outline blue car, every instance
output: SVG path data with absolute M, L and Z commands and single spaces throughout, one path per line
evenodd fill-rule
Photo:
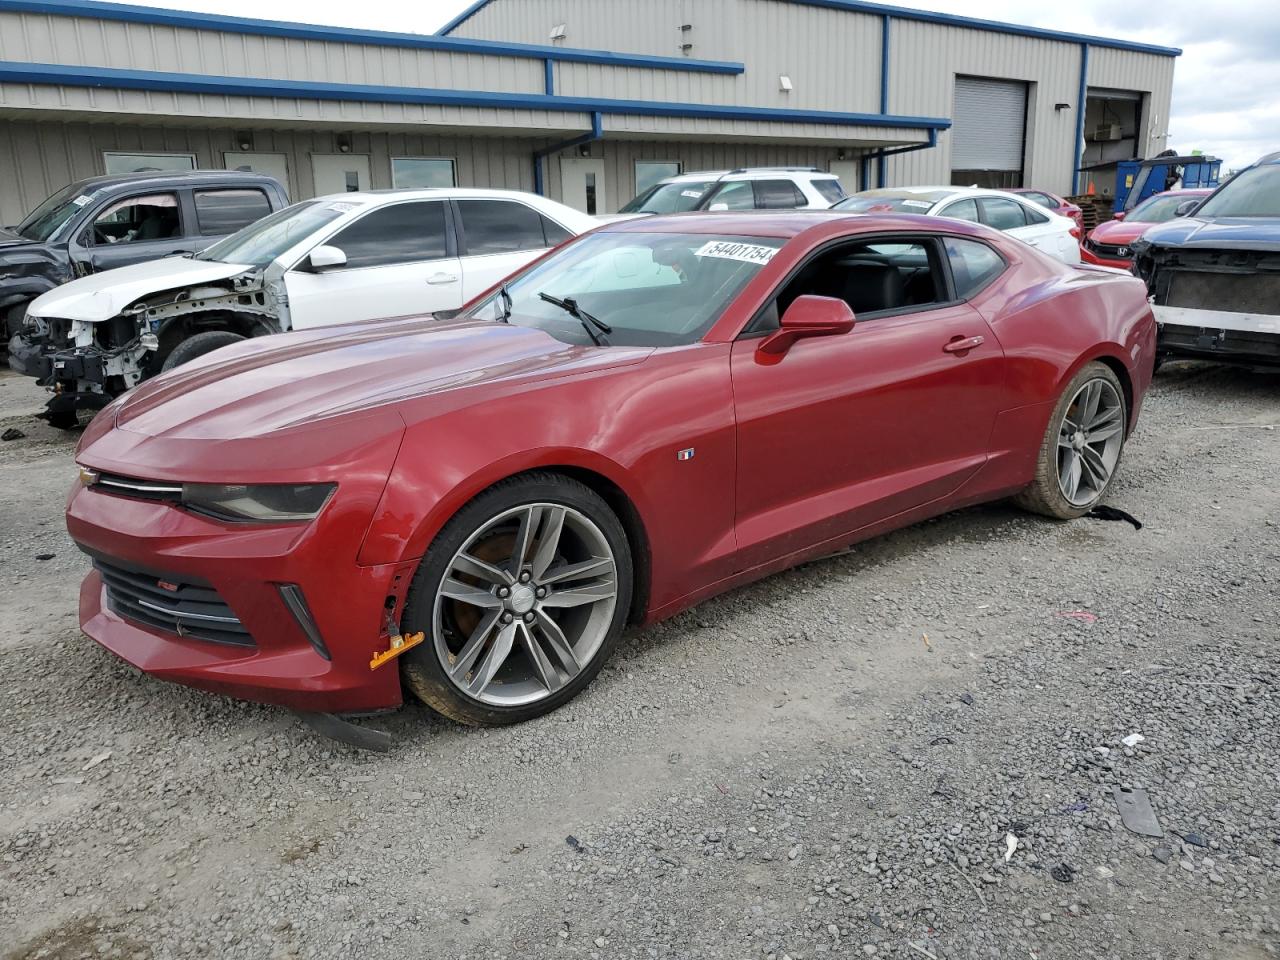
M 1133 244 L 1134 272 L 1146 282 L 1159 326 L 1158 361 L 1176 357 L 1200 358 L 1256 366 L 1280 366 L 1280 156 L 1279 152 L 1266 156 L 1228 181 L 1203 201 L 1193 200 L 1178 209 L 1178 218 L 1153 227 Z

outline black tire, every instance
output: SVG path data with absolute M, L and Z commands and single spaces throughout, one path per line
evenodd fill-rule
M 248 338 L 229 331 L 209 331 L 194 335 L 180 342 L 165 359 L 161 367 L 161 371 L 168 371 L 217 349 L 241 342 Z
M 605 501 L 589 487 L 569 477 L 549 472 L 535 472 L 504 480 L 480 494 L 452 517 L 433 541 L 416 572 L 407 597 L 401 627 L 405 635 L 423 631 L 428 639 L 401 657 L 402 676 L 409 689 L 429 707 L 452 720 L 471 725 L 504 725 L 522 722 L 553 711 L 573 698 L 593 680 L 613 651 L 626 624 L 633 590 L 633 560 L 627 535 L 620 521 Z M 584 514 L 603 534 L 613 554 L 616 574 L 616 602 L 603 639 L 590 661 L 582 665 L 580 672 L 554 693 L 528 704 L 508 706 L 485 703 L 467 694 L 450 680 L 433 641 L 436 597 L 453 558 L 473 534 L 499 516 L 523 505 L 548 503 L 565 506 Z
M 2 335 L 3 342 L 0 347 L 6 349 L 10 339 L 21 331 L 24 325 L 28 303 L 20 303 L 10 307 L 4 312 L 5 320 Z
M 1122 452 L 1128 420 L 1128 409 L 1122 384 L 1112 369 L 1102 362 L 1091 362 L 1081 369 L 1065 387 L 1050 417 L 1037 458 L 1035 478 L 1029 486 L 1013 498 L 1016 504 L 1026 510 L 1055 519 L 1074 519 L 1085 515 L 1102 500 L 1119 466 L 1120 458 L 1116 460 L 1106 484 L 1085 503 L 1072 503 L 1064 494 L 1059 483 L 1058 466 L 1058 442 L 1064 418 L 1077 394 L 1086 384 L 1099 379 L 1109 384 L 1119 399 L 1122 423 Z

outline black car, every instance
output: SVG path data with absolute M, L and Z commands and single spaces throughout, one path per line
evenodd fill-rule
M 20 329 L 28 303 L 45 292 L 69 280 L 95 272 L 182 253 L 193 253 L 289 203 L 286 192 L 275 178 L 249 172 L 225 171 L 195 171 L 179 173 L 152 172 L 96 177 L 72 183 L 45 200 L 16 227 L 0 228 L 0 334 L 0 346 Z

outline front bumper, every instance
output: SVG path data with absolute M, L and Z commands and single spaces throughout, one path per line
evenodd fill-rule
M 15 334 L 10 340 L 8 346 L 9 368 L 18 373 L 44 381 L 48 379 L 52 369 L 51 361 L 46 352 L 46 346 L 40 341 L 31 339 L 21 334 Z
M 1275 316 L 1156 305 L 1153 309 L 1158 323 L 1158 356 L 1165 358 L 1180 357 L 1270 367 L 1280 366 L 1280 315 Z
M 155 677 L 243 699 L 276 704 L 303 711 L 361 713 L 398 707 L 403 700 L 396 664 L 370 670 L 371 654 L 386 647 L 386 601 L 393 595 L 401 605 L 415 562 L 361 567 L 355 560 L 360 545 L 347 521 L 325 526 L 325 514 L 307 526 L 239 526 L 209 520 L 166 503 L 130 499 L 77 486 L 68 500 L 67 525 L 72 538 L 85 552 L 122 567 L 160 572 L 151 586 L 170 590 L 169 578 L 206 583 L 234 614 L 251 639 L 248 645 L 195 638 L 132 618 L 120 601 L 111 601 L 98 568 L 85 577 L 79 598 L 82 631 L 118 656 Z M 280 584 L 299 585 L 330 659 L 323 657 L 281 595 Z

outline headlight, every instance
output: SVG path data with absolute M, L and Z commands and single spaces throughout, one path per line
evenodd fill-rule
M 237 485 L 203 484 L 188 483 L 183 485 L 182 503 L 191 510 L 220 519 L 238 522 L 280 522 L 312 520 L 324 506 L 336 488 L 336 484 L 299 484 Z

